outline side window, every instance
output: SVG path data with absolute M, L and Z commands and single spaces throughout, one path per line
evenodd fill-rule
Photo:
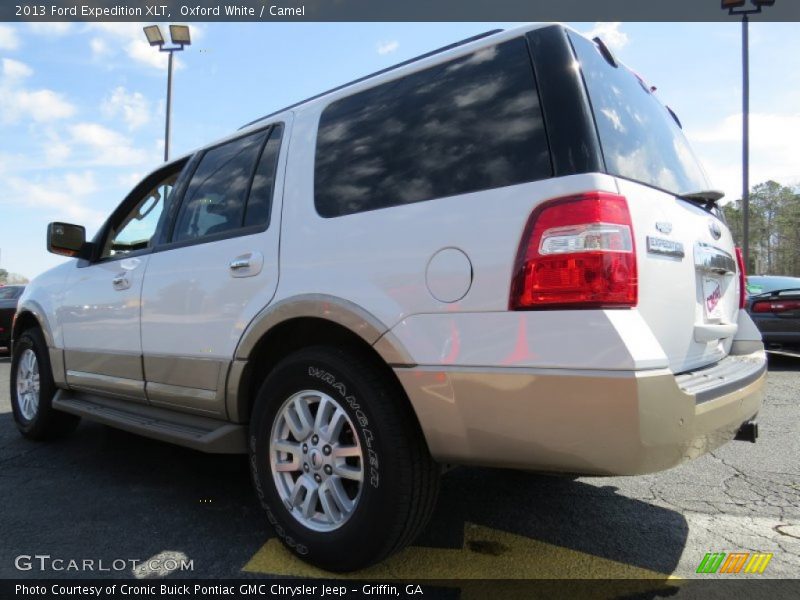
M 180 174 L 183 163 L 175 166 L 173 172 L 149 188 L 137 202 L 134 207 L 113 225 L 106 236 L 100 258 L 110 258 L 128 254 L 151 247 L 154 240 L 154 236 L 161 218 L 165 212 L 164 207 L 172 200 L 171 195 L 176 182 Z
M 262 131 L 210 149 L 202 157 L 187 187 L 177 218 L 172 238 L 173 242 L 193 240 L 225 233 L 242 227 L 248 190 L 257 158 L 267 133 Z
M 261 155 L 253 180 L 247 204 L 244 223 L 245 227 L 254 226 L 269 226 L 273 193 L 282 134 L 282 127 L 279 123 L 273 129 Z
M 321 114 L 317 141 L 315 167 L 315 205 L 320 216 L 331 217 L 511 185 L 550 177 L 552 170 L 537 88 L 525 39 L 518 38 L 372 88 L 333 102 Z

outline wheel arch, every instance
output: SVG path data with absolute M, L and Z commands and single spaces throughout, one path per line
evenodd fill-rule
M 43 310 L 33 302 L 28 302 L 19 306 L 13 321 L 11 336 L 12 348 L 14 342 L 28 329 L 34 327 L 38 327 L 42 332 L 48 347 L 53 349 L 54 345 L 53 336 Z
M 227 380 L 227 406 L 229 418 L 236 422 L 248 422 L 255 396 L 261 384 L 275 365 L 285 356 L 302 348 L 317 345 L 328 345 L 350 347 L 369 354 L 389 378 L 413 411 L 404 389 L 393 370 L 393 366 L 413 364 L 406 351 L 383 323 L 367 311 L 347 300 L 325 295 L 309 294 L 280 301 L 261 312 L 246 329 L 237 348 Z
M 42 332 L 48 351 L 53 378 L 56 386 L 62 388 L 66 387 L 66 373 L 63 350 L 56 345 L 52 330 L 45 311 L 35 302 L 29 300 L 20 304 L 13 320 L 10 347 L 12 354 L 15 342 L 26 331 L 32 328 L 37 328 Z

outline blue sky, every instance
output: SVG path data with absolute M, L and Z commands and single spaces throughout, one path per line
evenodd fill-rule
M 162 161 L 166 58 L 143 42 L 142 24 L 114 23 L 0 24 L 0 267 L 32 277 L 62 260 L 46 252 L 44 235 L 47 222 L 61 220 L 84 224 L 91 235 L 135 183 Z M 515 26 L 507 23 L 223 24 L 192 24 L 194 44 L 181 54 L 175 76 L 172 147 L 173 157 L 227 134 L 256 117 L 362 75 L 482 31 Z M 741 108 L 740 26 L 734 21 L 726 23 L 572 23 L 579 31 L 600 34 L 624 62 L 657 87 L 660 98 L 676 110 L 694 147 L 715 184 L 733 198 L 740 197 Z M 751 25 L 751 182 L 774 179 L 786 184 L 800 183 L 800 23 L 758 23 Z

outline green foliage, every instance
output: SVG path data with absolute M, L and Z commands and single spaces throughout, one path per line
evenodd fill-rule
M 5 269 L 0 268 L 0 285 L 15 284 L 25 284 L 29 283 L 29 279 L 20 274 L 14 273 L 10 273 Z
M 753 187 L 750 195 L 749 228 L 750 255 L 748 269 L 749 274 L 800 276 L 800 194 L 790 187 L 783 186 L 773 181 L 767 181 Z M 736 200 L 722 208 L 737 245 L 741 246 L 743 239 L 743 223 L 741 205 L 741 200 Z

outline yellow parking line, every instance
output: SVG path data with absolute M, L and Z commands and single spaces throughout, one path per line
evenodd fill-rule
M 663 581 L 672 578 L 666 574 L 490 528 L 466 522 L 464 533 L 464 546 L 460 549 L 409 547 L 379 564 L 357 572 L 344 575 L 336 575 L 308 565 L 293 555 L 275 537 L 264 544 L 242 569 L 248 572 L 308 578 L 389 579 L 421 580 L 426 579 L 602 579 L 655 579 Z

